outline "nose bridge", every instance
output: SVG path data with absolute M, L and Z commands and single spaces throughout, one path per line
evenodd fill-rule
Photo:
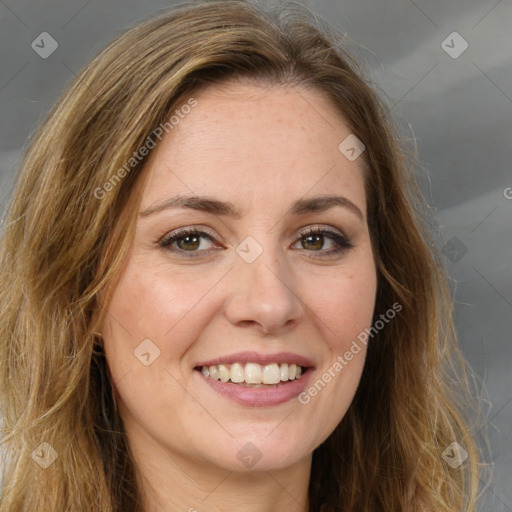
M 232 280 L 225 313 L 231 324 L 250 323 L 257 323 L 264 332 L 275 331 L 288 324 L 298 321 L 303 313 L 303 307 L 295 289 L 294 275 L 285 256 L 282 252 L 272 233 L 258 236 L 258 240 L 254 237 L 246 237 L 236 248 L 237 255 L 231 275 Z

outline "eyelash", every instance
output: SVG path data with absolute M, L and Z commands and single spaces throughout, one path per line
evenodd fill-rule
M 165 236 L 157 242 L 161 247 L 169 251 L 188 257 L 199 257 L 216 249 L 197 251 L 188 251 L 170 247 L 173 243 L 188 236 L 194 235 L 205 238 L 212 242 L 215 242 L 214 235 L 210 232 L 197 229 L 193 227 L 181 228 Z M 342 253 L 354 247 L 352 243 L 343 235 L 328 229 L 317 227 L 307 229 L 300 234 L 299 240 L 310 236 L 321 235 L 326 237 L 338 244 L 338 248 L 327 251 L 312 251 L 304 250 L 308 252 L 320 252 L 324 256 L 309 256 L 307 257 L 319 259 L 332 257 Z

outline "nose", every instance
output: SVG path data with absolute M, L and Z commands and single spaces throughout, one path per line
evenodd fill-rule
M 252 263 L 248 263 L 241 258 L 236 259 L 234 268 L 229 274 L 229 295 L 225 305 L 224 313 L 231 324 L 240 327 L 251 327 L 259 329 L 263 333 L 275 333 L 299 323 L 304 313 L 303 303 L 299 296 L 298 285 L 285 261 L 269 251 L 264 250 L 262 254 Z

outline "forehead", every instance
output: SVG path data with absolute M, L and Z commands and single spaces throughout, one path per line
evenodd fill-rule
M 295 86 L 270 86 L 236 82 L 208 87 L 193 95 L 195 107 L 181 111 L 178 105 L 174 112 L 178 121 L 152 152 L 144 170 L 148 173 L 140 209 L 145 209 L 155 202 L 177 194 L 214 195 L 219 198 L 233 202 L 250 201 L 255 208 L 259 204 L 283 203 L 285 196 L 302 197 L 310 192 L 315 194 L 330 193 L 336 190 L 352 196 L 352 200 L 365 210 L 362 158 L 350 162 L 339 150 L 339 145 L 351 132 L 347 123 L 323 93 L 315 89 Z

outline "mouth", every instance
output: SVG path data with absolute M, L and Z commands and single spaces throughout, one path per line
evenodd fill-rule
M 194 369 L 199 371 L 207 378 L 226 383 L 228 382 L 245 387 L 258 388 L 262 388 L 277 387 L 291 381 L 298 380 L 308 369 L 308 367 L 293 363 L 285 363 L 279 364 L 275 362 L 270 364 L 262 365 L 253 362 L 249 362 L 244 364 L 236 362 L 232 364 L 223 364 L 198 366 Z
M 315 368 L 310 360 L 297 354 L 288 353 L 270 354 L 262 354 L 255 352 L 244 352 L 224 357 L 198 363 L 194 368 L 194 373 L 213 391 L 244 406 L 259 407 L 277 405 L 294 399 L 305 389 Z

